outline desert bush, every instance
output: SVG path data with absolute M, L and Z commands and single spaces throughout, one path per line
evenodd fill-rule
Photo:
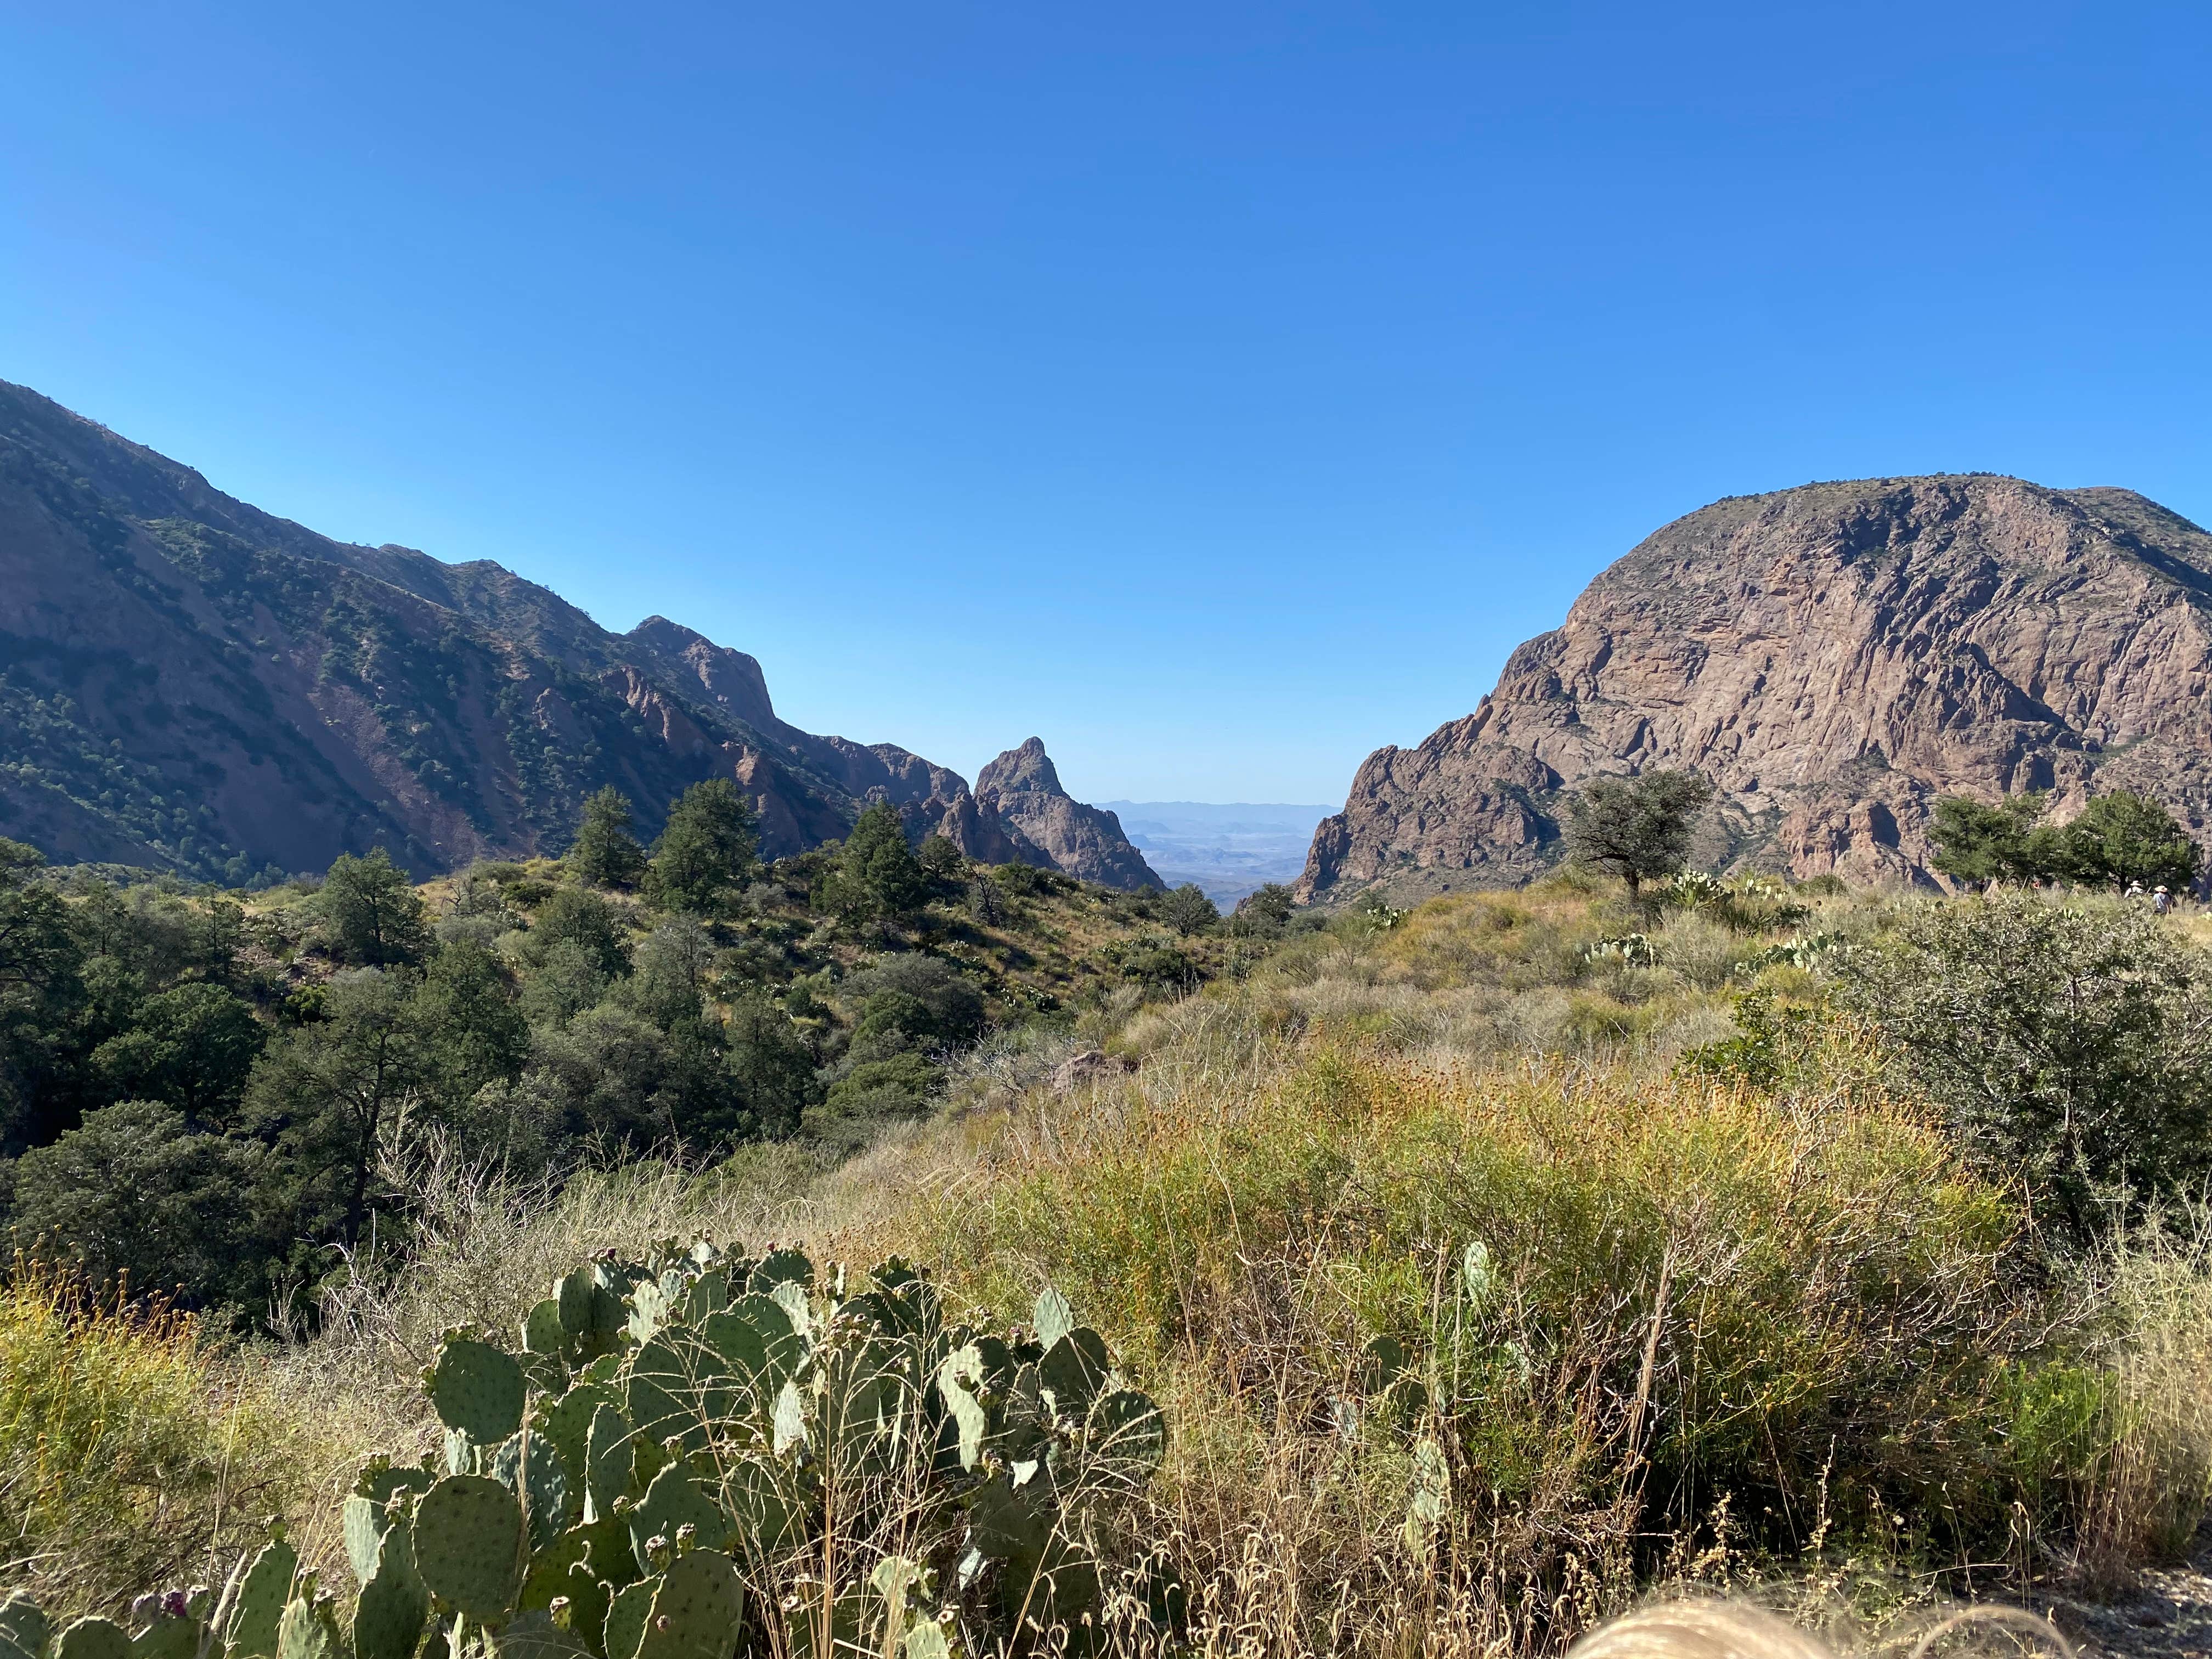
M 123 1304 L 68 1275 L 17 1257 L 0 1294 L 0 1505 L 11 1534 L 0 1588 L 33 1594 L 52 1613 L 114 1609 L 131 1593 L 224 1565 L 262 1519 L 273 1511 L 305 1512 L 317 1463 L 314 1444 L 238 1360 L 226 1357 L 192 1317 L 155 1304 Z
M 2017 892 L 1907 911 L 1890 936 L 1841 958 L 1842 997 L 1887 1050 L 1897 1075 L 1938 1104 L 1988 1168 L 2025 1182 L 2050 1213 L 2077 1236 L 2087 1235 L 2116 1197 L 2136 1202 L 2189 1189 L 2212 1165 L 2212 994 L 2207 958 L 2144 911 L 2117 903 L 2058 903 Z

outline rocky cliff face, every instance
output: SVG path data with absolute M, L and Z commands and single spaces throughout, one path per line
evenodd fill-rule
M 2212 536 L 2154 502 L 2122 489 L 2052 489 L 2008 477 L 1974 475 L 1824 484 L 1718 502 L 1661 529 L 1592 581 L 1559 629 L 1517 648 L 1489 698 L 1413 750 L 1381 749 L 1360 767 L 1343 811 L 1319 826 L 1299 888 L 1302 896 L 1329 902 L 1374 888 L 1403 896 L 1522 880 L 1557 861 L 1565 791 L 1592 775 L 1694 767 L 1719 787 L 1704 851 L 1714 865 L 1929 882 L 1927 827 L 1936 797 L 2051 789 L 2062 817 L 2096 791 L 2128 788 L 2155 795 L 2201 830 L 2212 818 Z
M 1082 879 L 1129 890 L 1161 887 L 1164 884 L 1127 838 L 1115 813 L 1073 800 L 1061 787 L 1056 771 L 1040 739 L 1032 736 L 1018 749 L 1004 751 L 980 772 L 975 792 L 979 806 L 995 813 L 1043 855 L 1039 860 Z
M 552 592 L 488 562 L 450 566 L 413 550 L 340 544 L 225 495 L 195 472 L 20 388 L 0 381 L 0 831 L 61 859 L 119 861 L 236 882 L 264 871 L 319 870 L 338 854 L 382 844 L 419 871 L 562 847 L 585 795 L 609 782 L 629 794 L 649 835 L 674 794 L 709 775 L 732 775 L 750 792 L 762 816 L 764 851 L 781 856 L 842 836 L 870 801 L 890 801 L 915 836 L 943 832 L 974 858 L 1053 861 L 970 793 L 959 775 L 899 748 L 805 733 L 777 718 L 758 662 L 659 617 L 617 636 Z

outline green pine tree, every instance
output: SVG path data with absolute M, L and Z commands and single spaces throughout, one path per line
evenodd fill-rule
M 600 789 L 586 800 L 575 841 L 567 856 L 567 866 L 578 879 L 600 888 L 627 888 L 635 885 L 646 872 L 647 856 L 631 832 L 634 817 L 629 800 L 611 784 Z
M 757 868 L 757 818 L 750 804 L 730 778 L 714 778 L 692 787 L 673 805 L 645 876 L 645 891 L 649 901 L 661 909 L 712 917 L 727 915 Z

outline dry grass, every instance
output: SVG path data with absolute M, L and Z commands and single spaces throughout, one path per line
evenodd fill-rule
M 2212 1255 L 2190 1235 L 2145 1236 L 2060 1290 L 2027 1271 L 2009 1201 L 1971 1176 L 1917 1112 L 1871 1094 L 1779 1101 L 1665 1075 L 1674 1054 L 1725 1033 L 1735 963 L 1762 943 L 1702 914 L 1643 921 L 1607 896 L 1557 884 L 1433 902 L 1382 931 L 1346 918 L 1240 981 L 1166 1007 L 1101 1006 L 1072 1036 L 1008 1042 L 961 1068 L 947 1112 L 833 1171 L 771 1150 L 709 1174 L 654 1165 L 580 1176 L 557 1193 L 434 1161 L 413 1172 L 424 1216 L 404 1273 L 364 1273 L 330 1300 L 322 1334 L 290 1354 L 280 1388 L 343 1415 L 359 1452 L 428 1444 L 416 1376 L 447 1326 L 507 1327 L 552 1276 L 594 1250 L 702 1233 L 862 1262 L 899 1249 L 932 1261 L 951 1290 L 1011 1314 L 1049 1279 L 1107 1332 L 1169 1407 L 1176 1442 L 1144 1524 L 1191 1569 L 1194 1652 L 1235 1656 L 1546 1654 L 1660 1583 L 1721 1587 L 1807 1569 L 1805 1607 L 1846 1595 L 1925 1601 L 1932 1584 L 1969 1594 L 2053 1570 L 2107 1575 L 2173 1544 L 2202 1509 L 2212 1449 Z M 1384 1334 L 1410 1355 L 1427 1398 L 1419 1410 L 1377 1406 L 1359 1354 Z M 1054 1094 L 1051 1067 L 1075 1041 L 1101 1042 L 1141 1068 Z M 1441 1452 L 1449 1494 L 1433 1523 L 1406 1529 L 1425 1441 Z M 1662 946 L 1656 968 L 1583 959 L 1590 940 L 1647 927 Z M 1838 899 L 1789 932 L 1868 931 L 1884 906 Z M 1463 1292 L 1467 1245 L 1486 1246 L 1497 1280 L 1480 1303 Z
M 136 1592 L 199 1577 L 217 1581 L 270 1513 L 299 1513 L 314 1504 L 311 1472 L 322 1459 L 318 1436 L 260 1383 L 254 1364 L 212 1345 L 191 1317 L 158 1307 L 127 1308 L 92 1296 L 68 1276 L 18 1258 L 0 1291 L 0 1511 L 9 1533 L 0 1586 L 27 1591 L 52 1613 L 115 1609 Z
M 1650 1575 L 1797 1549 L 1836 1520 L 1824 1477 L 1839 1465 L 1868 1501 L 1914 1502 L 1956 1468 L 1949 1441 L 1960 1411 L 1978 1409 L 1986 1359 L 2022 1334 L 2001 1272 L 2013 1218 L 1911 1114 L 1849 1106 L 1790 1110 L 1727 1090 L 1554 1066 L 1511 1072 L 1318 1052 L 1224 1077 L 1235 1024 L 1186 1004 L 1182 1045 L 1164 1042 L 1137 1079 L 1005 1125 L 961 1181 L 922 1190 L 886 1232 L 981 1300 L 1012 1310 L 1050 1281 L 1146 1366 L 1180 1434 L 1156 1525 L 1180 1542 L 1244 1650 L 1382 1652 L 1410 1618 L 1465 1651 L 1540 1651 L 1632 1597 Z M 1360 1351 L 1378 1335 L 1398 1341 L 1423 1377 L 1428 1408 L 1395 1423 L 1363 1401 Z M 1432 1536 L 1406 1541 L 1408 1495 L 1424 1438 L 1442 1448 L 1455 1497 Z M 1484 1296 L 1465 1294 L 1464 1253 L 1479 1241 L 1497 1277 Z M 1988 1526 L 1992 1505 L 1979 1492 L 1952 1500 L 1954 1531 Z

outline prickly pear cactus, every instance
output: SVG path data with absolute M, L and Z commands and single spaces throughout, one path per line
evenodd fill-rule
M 745 1595 L 732 1559 L 714 1550 L 693 1550 L 673 1561 L 653 1590 L 635 1659 L 728 1659 L 743 1632 Z
M 514 1493 L 495 1480 L 481 1476 L 452 1475 L 439 1481 L 419 1501 L 413 1522 L 416 1568 L 435 1596 L 473 1619 L 489 1624 L 503 1620 L 512 1610 L 522 1583 L 527 1560 L 526 1524 Z
M 12 1595 L 0 1604 L 0 1659 L 40 1659 L 49 1634 L 47 1616 L 28 1599 Z
M 347 1643 L 338 1626 L 334 1597 L 312 1594 L 306 1597 L 295 1597 L 284 1609 L 278 1638 L 277 1659 L 347 1659 Z
M 54 1644 L 55 1659 L 130 1659 L 132 1641 L 124 1627 L 104 1617 L 88 1616 L 79 1619 L 63 1630 Z
M 431 1594 L 415 1565 L 411 1522 L 395 1513 L 377 1533 L 366 1571 L 355 1562 L 362 1587 L 351 1621 L 352 1650 L 356 1659 L 412 1659 L 431 1612 Z M 349 1499 L 349 1522 L 353 1504 L 366 1500 Z M 348 1541 L 353 1543 L 350 1526 Z
M 497 1446 L 520 1427 L 527 1395 L 522 1368 L 512 1356 L 457 1331 L 445 1336 L 439 1359 L 426 1379 L 435 1413 L 448 1430 L 465 1435 L 477 1447 Z
M 276 1659 L 282 1616 L 291 1595 L 299 1565 L 297 1553 L 278 1531 L 253 1557 L 239 1578 L 225 1633 L 230 1659 Z
M 130 1626 L 79 1620 L 55 1641 L 40 1609 L 20 1599 L 0 1604 L 0 1659 L 748 1659 L 754 1655 L 939 1659 L 1045 1638 L 1077 1654 L 1091 1650 L 1106 1613 L 1108 1570 L 1088 1540 L 1115 1535 L 1116 1509 L 1157 1470 L 1167 1447 L 1159 1409 L 1119 1371 L 1105 1343 L 1055 1291 L 1039 1295 L 1030 1328 L 1000 1332 L 951 1316 L 927 1274 L 898 1260 L 852 1276 L 786 1247 L 759 1256 L 670 1243 L 641 1262 L 598 1259 L 559 1279 L 521 1320 L 518 1354 L 468 1332 L 448 1333 L 423 1383 L 447 1437 L 445 1474 L 379 1458 L 364 1468 L 342 1515 L 344 1549 L 359 1590 L 349 1605 L 318 1589 L 280 1530 L 233 1572 L 219 1599 L 198 1590 L 141 1598 Z M 1180 1589 L 1160 1560 L 1148 1558 L 1115 1605 L 1180 1606 Z

